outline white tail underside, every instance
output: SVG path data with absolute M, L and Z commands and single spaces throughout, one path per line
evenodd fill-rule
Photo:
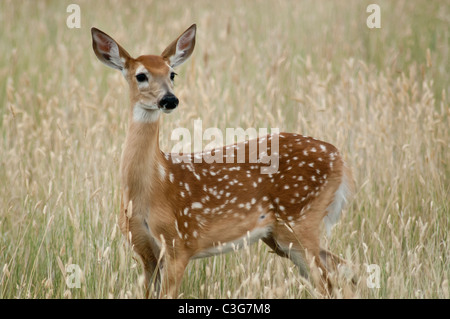
M 327 236 L 330 236 L 332 227 L 337 223 L 341 215 L 342 211 L 346 204 L 351 194 L 351 180 L 350 182 L 351 177 L 348 176 L 346 171 L 344 169 L 344 173 L 342 176 L 342 180 L 340 185 L 335 194 L 333 202 L 329 205 L 327 209 L 328 213 L 323 220 L 326 228 Z

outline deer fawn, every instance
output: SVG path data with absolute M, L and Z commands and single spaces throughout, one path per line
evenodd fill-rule
M 329 275 L 343 260 L 320 247 L 320 231 L 323 219 L 327 228 L 336 222 L 353 186 L 353 181 L 350 169 L 346 167 L 337 149 L 332 145 L 312 138 L 290 133 L 272 134 L 210 151 L 222 161 L 193 163 L 195 158 L 206 153 L 194 153 L 185 155 L 182 161 L 177 154 L 163 153 L 159 147 L 159 119 L 161 112 L 170 113 L 178 106 L 179 101 L 173 92 L 174 69 L 191 56 L 195 45 L 196 27 L 194 23 L 164 50 L 161 55 L 144 55 L 134 59 L 113 39 L 102 31 L 92 27 L 93 49 L 99 60 L 108 66 L 120 70 L 129 84 L 130 92 L 129 123 L 121 163 L 121 203 L 119 224 L 122 232 L 129 238 L 134 249 L 142 260 L 148 293 L 152 280 L 156 281 L 160 296 L 175 297 L 185 269 L 190 259 L 224 253 L 236 247 L 262 240 L 279 255 L 290 258 L 299 268 L 302 275 L 307 276 L 310 272 L 320 291 L 328 295 L 333 287 Z M 277 170 L 266 174 L 261 170 L 268 165 L 261 161 L 230 163 L 228 157 L 237 157 L 239 152 L 244 151 L 247 159 L 256 154 L 254 143 L 259 145 L 272 141 L 272 156 L 277 156 L 279 160 Z M 159 263 L 159 255 L 164 256 Z

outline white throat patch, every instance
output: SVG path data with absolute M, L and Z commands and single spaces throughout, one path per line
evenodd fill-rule
M 156 106 L 155 109 L 150 109 L 138 102 L 134 105 L 133 110 L 133 120 L 136 122 L 147 123 L 151 123 L 155 122 L 159 119 L 160 113 L 160 111 Z

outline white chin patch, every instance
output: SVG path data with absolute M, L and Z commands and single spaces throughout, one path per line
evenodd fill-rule
M 159 119 L 160 111 L 157 107 L 156 105 L 154 109 L 152 106 L 151 108 L 146 106 L 139 103 L 136 103 L 136 104 L 133 109 L 133 120 L 136 122 L 147 123 L 151 123 L 156 121 Z
M 175 109 L 176 108 L 172 109 L 161 108 L 161 109 L 164 113 L 168 114 L 174 111 Z

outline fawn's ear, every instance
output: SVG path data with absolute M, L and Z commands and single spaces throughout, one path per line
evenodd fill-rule
M 164 59 L 168 61 L 171 67 L 174 68 L 187 60 L 193 52 L 195 45 L 196 28 L 196 24 L 194 24 L 190 27 L 166 48 L 161 55 Z
M 131 58 L 127 51 L 120 46 L 115 40 L 105 33 L 95 28 L 91 28 L 91 31 L 93 43 L 93 49 L 95 53 L 99 60 L 108 66 L 117 69 L 121 70 L 126 69 L 127 63 Z

